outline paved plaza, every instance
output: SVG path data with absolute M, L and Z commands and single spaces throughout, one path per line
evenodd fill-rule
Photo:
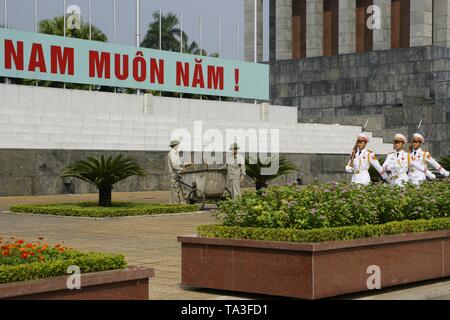
M 212 223 L 216 221 L 211 211 L 183 214 L 177 214 L 154 216 L 107 218 L 98 219 L 88 218 L 51 216 L 6 213 L 11 204 L 95 201 L 97 194 L 71 195 L 20 197 L 0 197 L 0 229 L 0 236 L 23 238 L 27 240 L 35 240 L 39 237 L 44 237 L 49 244 L 61 243 L 67 246 L 86 251 L 98 251 L 124 254 L 129 264 L 151 267 L 155 269 L 156 277 L 150 281 L 150 299 L 264 299 L 268 296 L 233 293 L 222 291 L 187 288 L 180 288 L 181 274 L 181 252 L 180 245 L 176 239 L 178 235 L 194 234 L 198 225 Z M 339 297 L 339 299 L 450 299 L 450 280 L 384 290 L 375 294 L 369 293 Z M 112 196 L 115 201 L 157 202 L 168 202 L 169 192 L 160 191 L 156 192 L 117 193 Z

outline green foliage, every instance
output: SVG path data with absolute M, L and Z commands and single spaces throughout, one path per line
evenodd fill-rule
M 82 273 L 98 272 L 110 270 L 123 269 L 127 266 L 124 256 L 120 255 L 115 255 L 96 253 L 83 253 L 73 250 L 68 250 L 61 256 L 55 259 L 50 259 L 44 262 L 19 263 L 15 264 L 0 264 L 0 283 L 4 283 L 39 279 L 67 275 L 67 268 L 72 265 L 75 265 L 79 267 Z
M 127 216 L 148 215 L 176 213 L 199 211 L 197 205 L 182 205 L 160 204 L 132 203 L 114 203 L 109 207 L 99 207 L 96 203 L 88 202 L 84 203 L 53 204 L 43 205 L 18 205 L 10 207 L 10 211 L 14 212 L 55 215 L 68 216 L 97 217 L 112 217 Z
M 278 157 L 280 158 L 275 158 L 268 161 L 263 162 L 258 158 L 257 162 L 251 165 L 248 160 L 246 163 L 246 175 L 254 181 L 256 189 L 259 190 L 268 186 L 269 181 L 286 174 L 297 171 L 296 166 L 283 157 Z M 271 167 L 272 161 L 278 162 L 278 169 L 276 173 L 268 175 L 262 174 L 263 169 Z
M 349 226 L 348 227 L 328 228 L 305 230 L 294 229 L 290 228 L 261 228 L 212 225 L 205 225 L 199 226 L 197 230 L 199 236 L 213 238 L 240 239 L 276 241 L 301 242 L 315 242 L 330 241 L 349 240 L 370 237 L 408 233 L 412 233 L 450 229 L 450 218 L 439 218 L 441 219 L 395 221 L 379 225 Z
M 40 20 L 39 25 L 38 32 L 45 34 L 59 36 L 64 36 L 64 16 L 57 16 L 52 19 Z M 67 37 L 89 40 L 89 23 L 85 22 L 81 22 L 81 26 L 80 29 L 66 29 L 66 37 Z M 57 87 L 61 88 L 65 85 L 61 82 L 30 79 L 18 79 L 17 82 L 27 85 L 36 85 L 37 82 L 42 87 Z M 91 30 L 91 39 L 95 41 L 107 42 L 107 36 L 96 26 L 92 25 Z M 93 87 L 86 84 L 66 83 L 65 86 L 68 89 L 88 90 L 89 88 L 93 88 L 96 90 L 102 89 L 102 91 L 111 90 L 95 86 Z
M 402 188 L 398 187 L 393 188 L 386 184 L 377 184 L 370 186 L 359 186 L 346 183 L 336 183 L 323 185 L 270 187 L 259 193 L 246 192 L 238 199 L 221 202 L 217 216 L 224 226 L 256 227 L 265 228 L 291 228 L 301 230 L 350 226 L 358 226 L 384 224 L 393 221 L 441 218 L 450 217 L 450 184 L 446 181 L 423 183 L 419 188 L 409 184 Z
M 41 20 L 39 23 L 39 33 L 47 34 L 49 35 L 64 36 L 64 16 L 57 16 L 52 19 Z M 69 29 L 67 26 L 66 33 L 66 37 L 69 37 L 82 39 L 89 40 L 89 23 L 81 21 L 81 29 Z M 93 25 L 92 24 L 91 31 L 92 36 L 91 39 L 97 41 L 106 42 L 108 41 L 107 37 L 100 29 Z
M 125 157 L 121 154 L 120 154 L 114 158 L 111 156 L 105 159 L 103 155 L 98 159 L 93 157 L 89 157 L 85 160 L 78 161 L 66 168 L 62 177 L 74 177 L 95 185 L 99 190 L 99 205 L 104 206 L 111 206 L 111 191 L 114 184 L 129 177 L 136 175 L 141 176 L 145 175 L 144 171 L 137 161 L 130 157 Z
M 439 163 L 442 167 L 448 171 L 450 171 L 450 155 L 448 156 L 444 156 L 440 158 Z

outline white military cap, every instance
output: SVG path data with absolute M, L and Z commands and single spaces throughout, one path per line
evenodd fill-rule
M 413 140 L 415 140 L 416 139 L 421 141 L 422 143 L 425 142 L 425 138 L 419 133 L 415 133 L 413 136 Z
M 402 134 L 399 133 L 395 134 L 394 139 L 394 141 L 403 141 L 403 143 L 406 143 L 407 141 L 406 137 Z
M 369 138 L 366 134 L 362 133 L 358 134 L 357 138 L 358 140 L 362 140 L 368 143 L 369 142 Z

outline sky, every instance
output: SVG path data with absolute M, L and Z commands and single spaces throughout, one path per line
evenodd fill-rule
M 142 40 L 152 20 L 152 12 L 159 11 L 160 5 L 163 13 L 171 12 L 178 15 L 183 11 L 183 29 L 188 35 L 190 39 L 199 43 L 200 34 L 199 29 L 199 19 L 201 15 L 203 22 L 203 41 L 204 47 L 208 53 L 218 52 L 218 16 L 221 20 L 221 36 L 222 58 L 244 60 L 244 0 L 141 0 L 141 16 L 140 30 Z M 7 1 L 8 26 L 14 29 L 26 31 L 34 31 L 34 0 L 4 0 L 0 0 L 0 24 L 4 24 L 4 3 Z M 136 0 L 116 0 L 116 38 L 118 43 L 128 45 L 134 45 L 136 41 Z M 91 0 L 92 6 L 92 23 L 101 29 L 108 37 L 109 42 L 113 42 L 113 0 Z M 63 14 L 64 0 L 37 0 L 38 6 L 38 20 L 49 19 Z M 268 1 L 264 3 L 264 60 L 268 60 Z M 88 0 L 66 0 L 66 5 L 78 5 L 81 9 L 81 14 L 84 21 L 88 21 Z M 240 44 L 240 54 L 237 58 L 237 30 L 236 25 L 239 20 L 240 26 L 239 40 Z

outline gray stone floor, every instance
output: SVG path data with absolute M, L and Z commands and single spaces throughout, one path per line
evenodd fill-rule
M 197 226 L 203 224 L 215 223 L 215 217 L 209 212 L 140 217 L 129 217 L 97 219 L 19 214 L 0 212 L 0 235 L 7 237 L 19 237 L 28 240 L 35 240 L 39 237 L 44 237 L 49 244 L 62 243 L 67 246 L 86 251 L 98 251 L 118 253 L 124 254 L 129 264 L 147 266 L 155 269 L 156 276 L 152 281 L 150 287 L 150 299 L 265 299 L 270 297 L 258 295 L 251 295 L 212 290 L 204 290 L 180 287 L 181 273 L 181 254 L 180 245 L 176 239 L 178 235 L 194 234 Z M 336 299 L 450 299 L 450 281 L 424 283 L 419 285 L 398 287 L 374 292 L 339 297 Z M 11 204 L 28 203 L 70 202 L 92 200 L 96 199 L 95 193 L 86 195 L 72 195 L 29 197 L 0 197 L 0 211 L 6 211 Z M 117 193 L 112 196 L 116 200 L 128 200 L 143 202 L 166 202 L 168 198 L 168 192 Z

